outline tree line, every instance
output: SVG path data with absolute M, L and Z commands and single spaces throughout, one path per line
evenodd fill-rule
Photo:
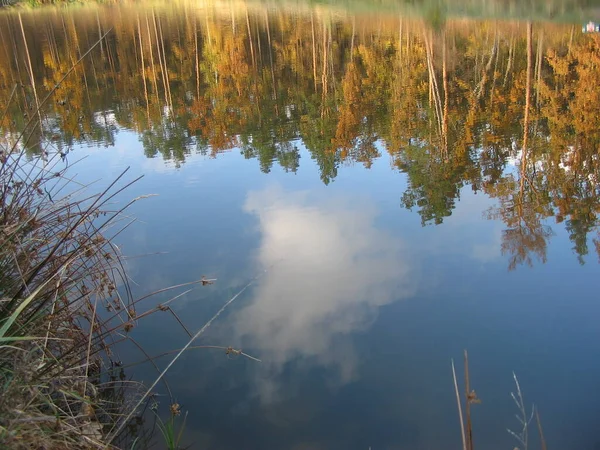
M 27 142 L 31 152 L 40 151 L 42 142 L 52 141 L 61 152 L 77 144 L 112 145 L 119 128 L 137 132 L 147 157 L 160 157 L 183 164 L 190 153 L 217 155 L 236 149 L 268 173 L 275 163 L 291 173 L 298 170 L 302 145 L 318 166 L 322 182 L 331 183 L 346 164 L 362 164 L 368 169 L 376 158 L 389 157 L 392 167 L 408 176 L 408 189 L 399 195 L 402 206 L 417 212 L 423 224 L 441 224 L 452 212 L 465 186 L 498 200 L 486 216 L 505 222 L 501 248 L 509 257 L 509 268 L 545 260 L 552 222 L 564 224 L 581 264 L 592 244 L 600 257 L 597 215 L 599 208 L 600 80 L 600 35 L 582 34 L 580 26 L 548 23 L 459 20 L 431 21 L 404 17 L 350 14 L 319 7 L 291 11 L 243 6 L 196 9 L 185 3 L 174 9 L 129 6 L 0 14 L 0 112 L 8 107 L 8 114 L 0 116 L 3 139 L 12 140 L 30 119 L 40 123 Z M 39 115 L 34 114 L 41 100 L 93 43 L 103 36 L 100 45 L 74 69 Z

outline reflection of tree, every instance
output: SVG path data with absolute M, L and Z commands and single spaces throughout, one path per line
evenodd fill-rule
M 120 127 L 138 132 L 146 154 L 184 163 L 190 153 L 201 152 L 217 158 L 220 153 L 236 149 L 267 173 L 277 164 L 290 173 L 298 171 L 302 147 L 319 168 L 322 182 L 331 183 L 346 164 L 359 163 L 368 168 L 386 150 L 395 168 L 407 175 L 408 187 L 401 197 L 403 207 L 417 209 L 423 224 L 441 222 L 452 213 L 465 185 L 498 199 L 498 207 L 488 215 L 507 224 L 502 248 L 511 257 L 511 267 L 544 257 L 550 231 L 543 223 L 552 216 L 566 227 L 581 262 L 588 252 L 589 238 L 597 232 L 600 207 L 600 90 L 600 37 L 593 35 L 572 36 L 570 27 L 531 24 L 440 22 L 437 32 L 418 21 L 393 18 L 369 21 L 356 17 L 343 21 L 316 9 L 308 13 L 287 14 L 248 10 L 209 11 L 204 16 L 187 9 L 144 10 L 122 7 L 117 16 L 101 9 L 39 16 L 22 15 L 23 28 L 16 15 L 0 16 L 0 111 L 9 108 L 0 125 L 8 139 L 34 114 L 35 94 L 41 99 L 95 40 L 99 32 L 113 26 L 113 31 L 61 86 L 42 116 L 43 133 L 37 130 L 30 140 L 31 152 L 44 136 L 64 150 L 83 142 L 112 145 Z M 14 85 L 19 82 L 14 102 L 7 104 Z M 514 170 L 507 163 L 508 158 L 518 162 Z M 30 88 L 32 72 L 36 89 Z
M 140 140 L 143 146 L 146 157 L 154 157 L 159 154 L 166 160 L 172 160 L 179 164 L 185 160 L 185 156 L 189 153 L 189 149 L 193 141 L 188 134 L 187 129 L 183 127 L 176 121 L 166 118 L 160 123 L 155 123 L 151 129 L 143 131 L 140 136 Z
M 533 262 L 532 255 L 534 255 L 542 262 L 546 262 L 547 240 L 553 235 L 552 230 L 541 222 L 542 216 L 539 209 L 539 200 L 535 192 L 530 189 L 523 191 L 519 190 L 520 182 L 511 174 L 501 179 L 489 193 L 498 199 L 498 206 L 488 211 L 488 216 L 493 219 L 502 220 L 507 227 L 502 233 L 502 242 L 501 246 L 502 254 L 509 254 L 509 269 L 513 271 L 518 265 L 525 264 L 531 266 Z M 518 177 L 522 179 L 524 174 L 520 173 Z
M 461 185 L 461 172 L 430 153 L 436 153 L 437 149 L 418 146 L 412 146 L 405 149 L 402 156 L 397 159 L 396 163 L 399 169 L 407 173 L 409 180 L 409 187 L 402 197 L 402 205 L 410 210 L 415 206 L 419 208 L 422 224 L 432 221 L 436 224 L 442 224 L 444 217 L 451 216 Z
M 536 255 L 540 261 L 546 262 L 547 241 L 552 234 L 552 230 L 541 222 L 543 215 L 543 203 L 538 190 L 534 186 L 536 174 L 532 172 L 532 166 L 530 159 L 532 151 L 529 146 L 531 99 L 531 91 L 533 64 L 532 35 L 532 25 L 530 21 L 527 25 L 527 66 L 525 74 L 526 81 L 525 92 L 525 100 L 523 116 L 523 129 L 522 146 L 516 179 L 512 173 L 504 177 L 487 191 L 499 200 L 499 206 L 496 211 L 491 211 L 489 216 L 501 219 L 507 227 L 502 234 L 501 253 L 509 255 L 509 270 L 514 270 L 517 265 L 526 264 L 532 266 L 532 255 Z

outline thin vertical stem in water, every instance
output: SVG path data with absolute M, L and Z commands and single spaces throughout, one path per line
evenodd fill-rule
M 471 394 L 469 374 L 468 354 L 465 349 L 464 354 L 465 385 L 466 401 L 465 409 L 466 413 L 466 434 L 467 450 L 473 450 L 473 437 L 472 432 L 471 409 Z
M 535 409 L 536 419 L 537 425 L 540 438 L 540 442 L 541 450 L 547 450 L 547 447 L 540 419 L 538 410 L 537 408 Z
M 452 359 L 451 361 L 452 369 L 454 385 L 460 422 L 461 434 L 463 445 L 463 450 L 467 450 L 467 446 L 466 441 L 465 432 L 461 402 L 458 386 L 454 363 Z

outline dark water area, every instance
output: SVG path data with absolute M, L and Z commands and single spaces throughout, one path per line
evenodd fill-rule
M 105 186 L 129 166 L 127 177 L 146 175 L 120 196 L 118 203 L 142 195 L 159 194 L 135 203 L 127 213 L 138 220 L 116 238 L 125 256 L 133 290 L 140 294 L 207 276 L 214 284 L 196 287 L 170 305 L 188 330 L 195 332 L 251 280 L 255 279 L 195 344 L 239 348 L 262 362 L 212 349 L 190 349 L 173 367 L 166 378 L 175 399 L 188 414 L 184 441 L 197 449 L 433 449 L 462 448 L 451 366 L 453 358 L 462 382 L 464 348 L 469 351 L 471 385 L 482 402 L 472 407 L 476 449 L 524 448 L 506 429 L 519 433 L 513 372 L 518 376 L 528 412 L 535 403 L 549 448 L 596 450 L 600 444 L 600 329 L 598 325 L 600 173 L 600 34 L 582 29 L 582 22 L 516 19 L 396 14 L 345 10 L 324 5 L 262 6 L 231 3 L 179 3 L 173 6 L 90 6 L 0 13 L 0 84 L 1 138 L 11 143 L 28 121 L 40 124 L 26 141 L 30 156 L 49 149 L 61 152 L 79 182 Z M 172 315 L 165 313 L 142 320 L 129 334 L 152 356 L 182 347 L 189 337 Z M 49 91 L 102 36 L 100 43 L 67 76 L 38 114 L 34 113 Z M 157 372 L 147 364 L 127 372 L 150 384 Z M 535 417 L 530 427 L 529 449 L 541 449 Z M 122 347 L 123 362 L 143 359 L 134 346 Z M 169 414 L 165 387 L 159 387 L 159 413 Z M 147 310 L 175 295 L 167 293 L 147 300 Z M 163 369 L 169 358 L 159 358 L 156 364 Z

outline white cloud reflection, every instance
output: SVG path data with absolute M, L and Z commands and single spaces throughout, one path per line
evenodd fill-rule
M 366 201 L 353 198 L 338 198 L 333 201 L 317 201 L 307 193 L 288 193 L 277 187 L 249 193 L 244 210 L 258 217 L 262 239 L 257 258 L 259 266 L 268 270 L 254 291 L 254 297 L 250 304 L 237 313 L 233 323 L 240 341 L 258 351 L 265 371 L 260 388 L 264 400 L 277 394 L 276 375 L 281 372 L 285 363 L 293 360 L 335 369 L 337 382 L 346 382 L 354 378 L 357 361 L 350 341 L 342 338 L 347 334 L 368 328 L 376 316 L 380 306 L 410 295 L 414 288 L 411 278 L 414 268 L 410 267 L 406 246 L 397 238 L 375 227 L 376 210 Z

